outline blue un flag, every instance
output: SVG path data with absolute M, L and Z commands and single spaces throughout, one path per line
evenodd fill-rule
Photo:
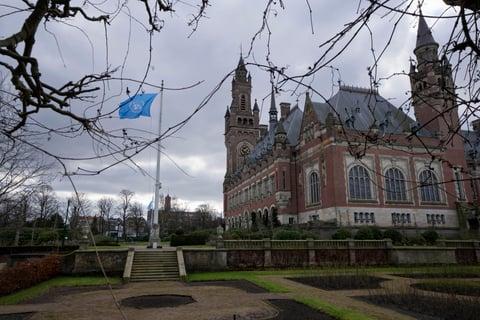
M 134 96 L 129 98 L 121 103 L 119 109 L 119 115 L 120 119 L 134 119 L 138 118 L 142 116 L 150 117 L 150 109 L 151 105 L 157 94 L 147 93 L 142 94 L 138 94 Z

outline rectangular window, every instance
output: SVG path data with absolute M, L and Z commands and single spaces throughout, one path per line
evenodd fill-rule
M 461 201 L 465 200 L 465 196 L 463 188 L 462 177 L 461 173 L 459 168 L 455 168 L 454 170 L 455 188 L 457 196 L 457 199 Z
M 291 217 L 289 219 L 289 224 L 294 224 L 294 219 L 295 218 Z
M 354 214 L 354 222 L 357 223 L 358 223 L 358 214 L 356 211 Z
M 370 221 L 371 223 L 375 223 L 375 217 L 373 212 L 371 212 L 370 215 Z
M 431 215 L 430 214 L 426 214 L 427 219 L 427 223 L 430 224 L 432 223 Z
M 286 190 L 286 172 L 284 169 L 282 172 L 282 190 Z

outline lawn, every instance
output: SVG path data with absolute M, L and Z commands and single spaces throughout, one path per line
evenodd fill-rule
M 48 280 L 40 283 L 32 287 L 4 296 L 0 297 L 0 305 L 4 305 L 17 304 L 24 301 L 37 297 L 47 292 L 50 288 L 57 287 L 68 287 L 89 286 L 106 285 L 106 280 L 102 277 L 98 277 L 93 276 L 89 277 L 68 277 L 59 277 Z M 110 284 L 118 284 L 122 281 L 118 278 L 109 278 Z

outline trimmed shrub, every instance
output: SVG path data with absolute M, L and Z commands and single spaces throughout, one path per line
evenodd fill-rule
M 298 240 L 303 239 L 303 235 L 302 232 L 294 230 L 279 230 L 275 232 L 273 236 L 273 239 L 280 240 Z
M 420 236 L 413 237 L 408 239 L 407 241 L 407 245 L 417 246 L 424 246 L 426 243 L 426 241 L 424 237 L 420 235 Z
M 118 242 L 115 241 L 115 239 L 108 236 L 99 235 L 95 235 L 97 236 L 94 236 L 95 240 L 95 244 L 98 246 L 119 246 Z
M 58 232 L 55 230 L 41 230 L 38 235 L 37 240 L 36 242 L 39 244 L 49 243 L 53 242 L 58 239 L 60 239 L 59 236 Z
M 402 243 L 403 241 L 403 236 L 398 230 L 392 229 L 388 229 L 384 232 L 383 237 L 386 238 L 391 239 L 393 243 L 397 245 Z
M 428 230 L 424 232 L 423 231 L 422 236 L 425 240 L 427 244 L 432 245 L 438 240 L 439 236 L 437 232 L 433 230 Z
M 335 240 L 343 240 L 348 239 L 352 237 L 350 230 L 343 228 L 341 228 L 337 230 L 335 234 L 332 235 L 332 239 Z
M 60 274 L 61 270 L 61 260 L 59 256 L 55 255 L 50 255 L 43 258 L 36 258 L 18 262 L 14 267 L 8 268 L 0 271 L 0 296 L 9 294 L 19 290 L 28 288 L 36 284 L 54 277 Z
M 189 234 L 172 234 L 170 240 L 170 245 L 173 246 L 177 246 L 198 245 L 205 245 L 210 235 L 208 232 L 201 231 L 197 231 Z
M 383 236 L 381 231 L 378 227 L 372 226 L 364 226 L 366 227 L 361 227 L 357 232 L 355 236 L 356 241 L 357 240 L 378 240 L 382 239 Z

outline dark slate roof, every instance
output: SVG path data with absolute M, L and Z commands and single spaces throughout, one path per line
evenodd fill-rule
M 480 158 L 480 134 L 475 132 L 475 131 L 466 130 L 462 130 L 460 134 L 461 134 L 464 139 L 465 156 L 467 161 L 469 160 L 478 159 Z
M 420 11 L 420 14 L 418 28 L 417 33 L 416 48 L 418 48 L 427 45 L 433 44 L 437 44 L 438 45 L 434 39 L 432 33 L 425 20 L 425 19 Z
M 282 123 L 284 130 L 287 135 L 287 141 L 290 145 L 294 146 L 298 144 L 299 137 L 303 115 L 303 112 L 296 105 L 290 112 L 287 118 Z M 275 140 L 275 134 L 278 123 L 272 123 L 266 135 L 257 143 L 249 156 L 247 163 L 255 163 L 265 155 L 271 151 Z
M 339 91 L 325 103 L 312 102 L 313 108 L 319 121 L 324 124 L 329 113 L 333 113 L 342 124 L 348 128 L 364 131 L 369 131 L 374 123 L 380 132 L 398 134 L 410 130 L 418 125 L 415 120 L 411 118 L 400 109 L 394 106 L 384 98 L 379 95 L 377 91 L 366 89 L 347 86 L 341 86 Z M 425 136 L 430 135 L 424 128 L 417 134 Z

